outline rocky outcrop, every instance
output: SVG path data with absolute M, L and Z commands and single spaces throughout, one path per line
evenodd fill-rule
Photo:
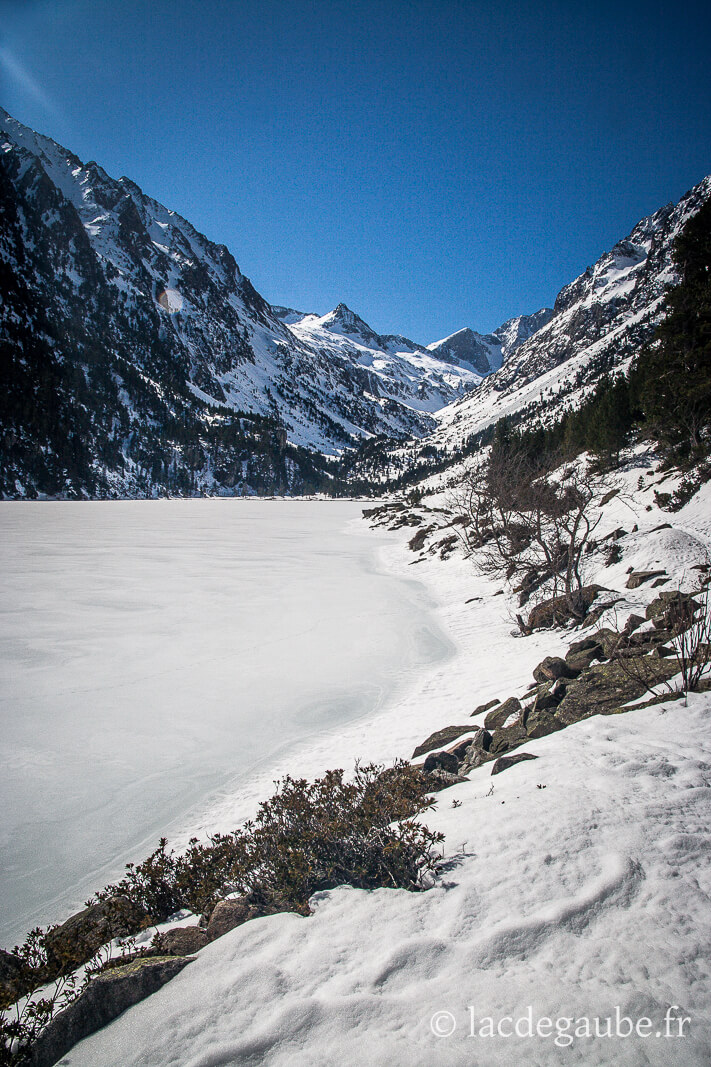
M 154 993 L 192 961 L 190 957 L 145 957 L 100 974 L 92 980 L 78 998 L 56 1017 L 33 1045 L 28 1062 L 31 1067 L 51 1067 L 77 1043 L 106 1025 L 128 1008 Z
M 565 726 L 597 714 L 612 714 L 621 709 L 623 705 L 647 692 L 649 687 L 662 684 L 678 672 L 678 666 L 666 660 L 642 655 L 632 661 L 617 660 L 592 666 L 567 685 L 565 696 L 555 711 L 555 718 Z

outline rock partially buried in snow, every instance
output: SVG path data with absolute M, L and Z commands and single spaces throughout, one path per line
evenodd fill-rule
M 433 733 L 423 742 L 416 747 L 411 758 L 415 759 L 419 756 L 432 750 L 440 748 L 449 742 L 453 741 L 467 733 L 472 733 L 472 727 L 470 723 L 469 725 L 459 726 L 455 725 L 444 728 Z
M 31 1048 L 29 1063 L 32 1067 L 51 1067 L 77 1043 L 108 1024 L 128 1008 L 154 993 L 183 969 L 194 957 L 172 957 L 150 957 L 136 960 L 125 966 L 115 968 L 94 978 L 80 996 L 54 1019 Z
M 46 938 L 48 966 L 52 974 L 68 973 L 93 957 L 100 947 L 116 937 L 122 937 L 135 933 L 148 924 L 147 917 L 127 896 L 118 895 L 95 904 L 72 916 L 57 928 L 48 932 Z
M 523 752 L 499 757 L 493 764 L 491 772 L 492 776 L 500 773 L 520 762 L 537 759 L 539 757 L 531 753 Z
M 535 680 L 540 683 L 547 681 L 554 681 L 559 678 L 574 678 L 579 672 L 568 662 L 564 658 L 548 656 L 533 669 L 533 676 Z
M 480 705 L 475 708 L 470 717 L 475 717 L 497 706 L 501 701 L 497 698 Z
M 193 955 L 209 943 L 209 937 L 205 931 L 196 926 L 190 927 L 179 927 L 165 931 L 156 937 L 153 944 L 161 956 L 186 956 Z
M 457 774 L 459 767 L 459 761 L 455 754 L 444 751 L 440 751 L 427 756 L 423 766 L 424 773 L 429 773 L 436 770 L 442 770 L 455 775 Z
M 240 925 L 257 916 L 258 912 L 244 897 L 236 897 L 219 901 L 212 912 L 207 927 L 207 937 L 209 941 L 213 941 Z
M 596 714 L 613 714 L 627 703 L 648 691 L 648 686 L 663 683 L 678 673 L 678 665 L 663 659 L 642 656 L 630 661 L 614 661 L 590 667 L 567 685 L 566 694 L 554 713 L 557 720 L 566 726 Z
M 491 732 L 504 727 L 509 719 L 516 715 L 520 714 L 522 710 L 522 706 L 519 700 L 515 697 L 511 697 L 505 701 L 501 706 L 487 714 L 484 721 L 485 728 Z

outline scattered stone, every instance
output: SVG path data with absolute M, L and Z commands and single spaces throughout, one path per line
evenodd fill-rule
M 118 895 L 91 906 L 72 916 L 62 924 L 46 934 L 45 940 L 49 970 L 53 975 L 70 972 L 93 957 L 101 946 L 118 937 L 125 937 L 135 933 L 149 924 L 149 918 L 126 896 Z
M 471 717 L 475 717 L 483 713 L 488 711 L 496 706 L 502 702 L 498 699 L 494 699 L 486 703 L 480 705 L 475 708 L 475 710 L 471 713 Z
M 153 942 L 152 947 L 156 949 L 161 956 L 185 956 L 194 955 L 209 942 L 208 934 L 197 926 L 191 927 L 177 927 L 156 935 Z
M 416 747 L 411 758 L 414 759 L 421 755 L 434 749 L 440 748 L 448 742 L 452 741 L 466 733 L 470 733 L 472 729 L 471 724 L 458 726 L 454 725 L 442 729 L 433 733 L 422 743 Z
M 631 590 L 639 588 L 642 585 L 654 579 L 667 574 L 665 569 L 659 570 L 641 571 L 631 572 L 626 583 L 626 588 Z
M 670 578 L 657 578 L 652 584 L 652 588 L 658 588 L 666 584 L 670 581 Z
M 207 937 L 209 941 L 213 941 L 258 915 L 257 909 L 248 902 L 246 898 L 240 896 L 219 901 L 211 913 L 207 928 Z
M 170 956 L 143 958 L 98 975 L 87 986 L 80 996 L 63 1011 L 55 1017 L 31 1048 L 28 1063 L 33 1067 L 51 1067 L 80 1041 L 105 1026 L 128 1008 L 154 993 L 192 961 L 191 957 Z
M 533 672 L 533 676 L 536 681 L 540 683 L 547 681 L 553 681 L 559 678 L 572 678 L 576 677 L 578 672 L 565 660 L 559 657 L 554 657 L 548 656 L 535 667 Z
M 610 490 L 601 498 L 599 506 L 603 507 L 620 492 L 619 486 Z
M 492 776 L 508 769 L 519 762 L 536 759 L 539 757 L 530 753 L 523 752 L 510 755 L 500 756 L 494 763 L 491 772 Z
M 508 699 L 495 710 L 489 712 L 486 716 L 484 722 L 484 726 L 486 730 L 491 731 L 502 728 L 506 722 L 512 715 L 521 713 L 522 707 L 519 700 L 515 696 Z

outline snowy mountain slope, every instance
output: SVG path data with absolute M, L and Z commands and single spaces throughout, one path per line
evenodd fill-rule
M 313 896 L 310 918 L 286 914 L 249 921 L 210 945 L 172 983 L 72 1050 L 63 1061 L 76 1067 L 221 1063 L 279 1067 L 302 1062 L 312 1067 L 443 1063 L 448 1067 L 573 1064 L 618 1067 L 706 1065 L 711 1054 L 708 957 L 709 830 L 711 749 L 708 728 L 711 695 L 703 694 L 607 717 L 595 716 L 525 745 L 535 758 L 492 779 L 488 764 L 471 771 L 469 779 L 441 793 L 427 823 L 446 834 L 446 868 L 435 887 L 419 895 L 388 889 L 366 892 L 345 886 Z M 561 654 L 578 632 L 513 637 L 507 612 L 514 604 L 459 555 L 444 562 L 434 552 L 415 569 L 438 602 L 437 614 L 456 647 L 455 656 L 437 665 L 376 717 L 356 722 L 289 751 L 280 767 L 264 770 L 259 781 L 267 792 L 279 773 L 315 776 L 327 766 L 351 766 L 355 753 L 386 760 L 407 754 L 429 733 L 451 723 L 466 723 L 475 705 L 527 689 L 533 667 L 547 654 Z M 668 516 L 653 504 L 654 479 L 638 490 L 639 466 L 626 472 L 625 491 L 605 508 L 604 531 L 631 521 L 630 506 L 640 529 L 621 541 L 624 560 L 591 576 L 623 596 L 619 619 L 657 595 L 648 587 L 626 590 L 626 565 L 667 567 L 671 589 L 711 547 L 711 497 L 706 486 L 673 520 L 675 528 L 657 529 Z M 225 798 L 218 829 L 229 829 L 249 813 L 255 796 Z M 390 569 L 412 577 L 402 546 L 392 546 L 384 555 Z
M 530 337 L 547 323 L 553 315 L 553 309 L 543 308 L 531 315 L 524 315 L 508 320 L 491 334 L 483 335 L 469 328 L 465 328 L 439 341 L 427 345 L 428 349 L 440 359 L 462 366 L 470 366 L 484 376 L 500 368 L 513 352 Z
M 67 421 L 80 403 L 90 424 L 67 428 L 76 438 L 94 432 L 97 471 L 106 470 L 108 452 L 113 453 L 109 473 L 119 491 L 127 469 L 139 466 L 146 407 L 152 406 L 155 425 L 173 418 L 190 423 L 189 444 L 204 455 L 200 475 L 177 446 L 161 463 L 186 471 L 185 481 L 197 478 L 197 489 L 222 484 L 199 440 L 207 406 L 226 413 L 253 413 L 284 429 L 290 443 L 331 454 L 369 434 L 422 435 L 435 425 L 429 413 L 451 401 L 479 379 L 466 370 L 455 370 L 400 338 L 380 338 L 353 315 L 351 334 L 339 332 L 340 312 L 320 330 L 291 329 L 249 283 L 227 248 L 209 241 L 187 221 L 147 196 L 129 178 L 113 179 L 95 163 L 83 164 L 75 155 L 0 111 L 0 133 L 4 223 L 0 259 L 7 281 L 2 308 L 15 379 L 37 379 L 41 362 L 51 376 L 65 379 Z M 28 438 L 28 449 L 42 450 L 25 418 L 4 419 L 4 433 Z M 68 466 L 55 443 L 53 464 L 60 471 Z M 31 385 L 23 382 L 25 394 L 13 408 L 17 417 Z M 24 459 L 14 467 L 22 483 Z M 146 451 L 155 460 L 153 442 Z
M 672 243 L 687 220 L 711 194 L 711 175 L 688 192 L 676 205 L 669 204 L 639 223 L 630 234 L 558 294 L 550 319 L 513 350 L 498 371 L 486 378 L 478 390 L 438 413 L 440 426 L 432 442 L 456 444 L 505 415 L 560 410 L 560 403 L 574 404 L 579 393 L 594 384 L 603 371 L 626 367 L 641 345 L 650 339 L 661 314 L 666 288 L 677 280 L 672 260 Z

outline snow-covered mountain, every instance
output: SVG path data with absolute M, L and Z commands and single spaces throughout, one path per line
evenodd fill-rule
M 209 241 L 182 217 L 148 197 L 126 176 L 116 181 L 94 162 L 86 163 L 50 139 L 33 132 L 0 109 L 0 148 L 3 222 L 0 261 L 3 273 L 2 323 L 10 386 L 1 414 L 5 456 L 3 493 L 48 492 L 70 482 L 93 493 L 142 491 L 149 484 L 189 491 L 275 484 L 300 488 L 300 480 L 290 468 L 276 478 L 274 455 L 261 472 L 251 469 L 252 445 L 270 437 L 280 460 L 286 443 L 330 455 L 368 435 L 422 436 L 435 426 L 431 413 L 478 384 L 480 376 L 465 368 L 453 368 L 402 337 L 380 337 L 343 305 L 322 319 L 315 316 L 289 323 L 294 317 L 271 308 L 243 275 L 228 248 Z M 255 416 L 237 427 L 242 447 L 231 451 L 226 470 L 221 469 L 224 441 L 214 441 L 216 424 L 234 423 L 236 415 Z M 34 394 L 32 419 L 26 411 Z
M 678 280 L 672 257 L 673 242 L 689 217 L 711 196 L 711 176 L 706 177 L 675 204 L 669 204 L 638 223 L 630 234 L 558 293 L 554 307 L 527 338 L 517 325 L 525 320 L 512 320 L 496 332 L 496 337 L 520 337 L 503 357 L 501 366 L 474 392 L 437 413 L 441 425 L 429 443 L 455 445 L 502 417 L 556 414 L 565 405 L 575 405 L 581 394 L 590 389 L 604 371 L 625 368 L 642 345 L 650 340 L 663 312 L 663 300 L 668 287 Z
M 500 368 L 510 355 L 522 344 L 549 321 L 553 314 L 553 309 L 543 308 L 531 315 L 524 315 L 508 320 L 493 333 L 484 335 L 467 327 L 441 340 L 428 345 L 428 350 L 440 359 L 459 366 L 470 367 L 483 376 Z

